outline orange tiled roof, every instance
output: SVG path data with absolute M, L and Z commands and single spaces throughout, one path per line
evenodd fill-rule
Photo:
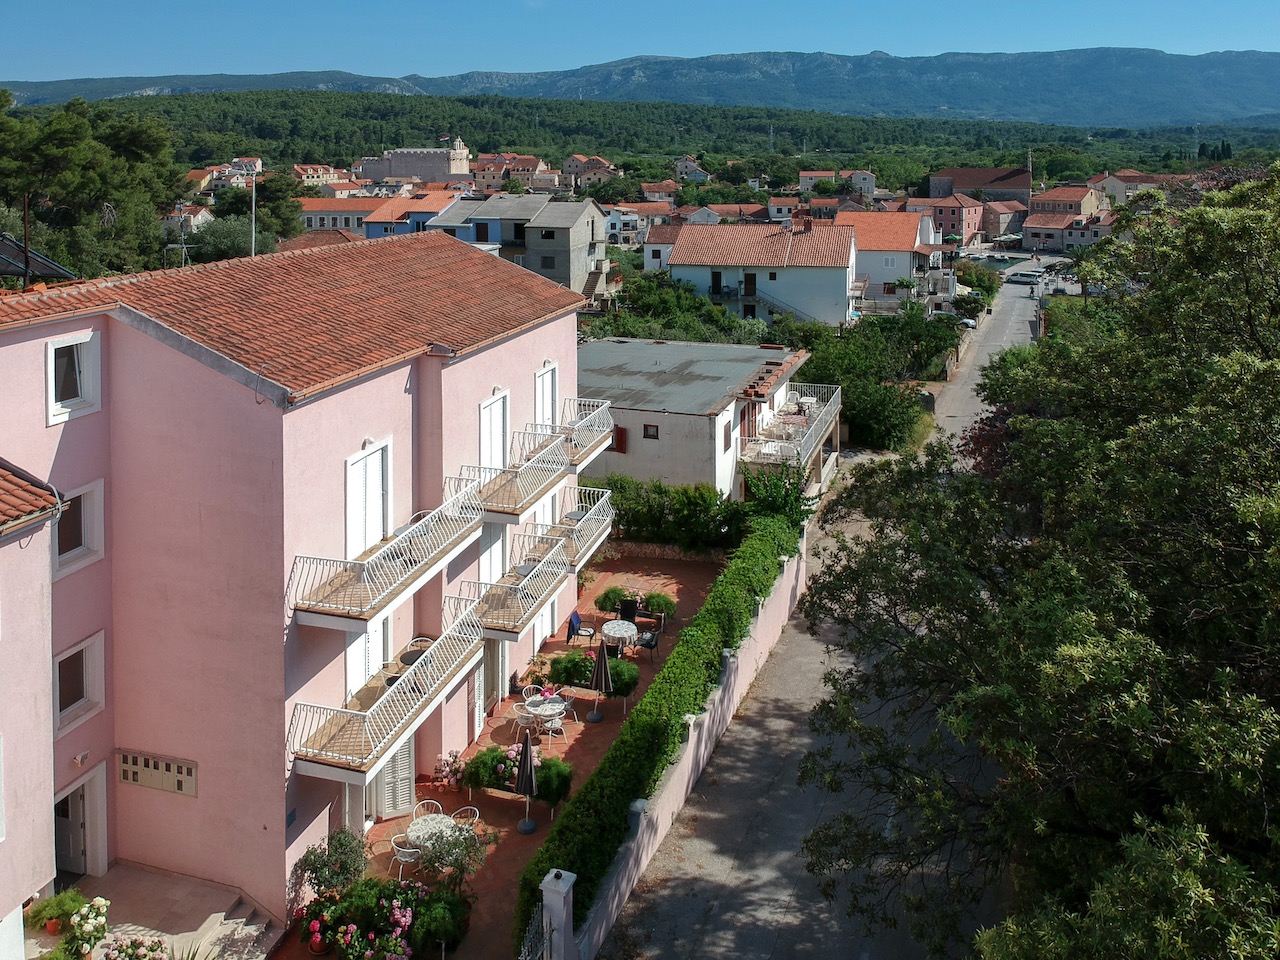
M 37 480 L 31 475 L 5 460 L 0 459 L 0 536 L 7 536 L 21 529 L 40 523 L 57 510 L 59 501 L 52 487 Z
M 663 224 L 650 227 L 645 237 L 645 244 L 673 244 L 681 229 L 681 225 L 669 224 Z
M 743 204 L 707 204 L 707 207 L 720 216 L 730 218 L 767 218 L 768 212 L 767 208 L 762 205 L 754 203 L 747 203 Z
M 626 204 L 628 208 L 643 216 L 659 216 L 668 215 L 672 212 L 673 206 L 672 201 L 652 201 L 630 202 Z
M 344 244 L 354 242 L 362 242 L 366 240 L 365 236 L 346 229 L 309 230 L 287 240 L 281 241 L 277 244 L 277 251 L 283 252 L 301 250 L 316 247 Z
M 1082 200 L 1093 192 L 1092 188 L 1086 187 L 1060 186 L 1051 189 L 1042 193 L 1033 195 L 1032 200 L 1048 200 L 1053 201 L 1076 202 Z
M 921 219 L 930 220 L 930 215 L 919 212 L 887 212 L 841 211 L 836 214 L 834 222 L 837 226 L 848 226 L 854 228 L 858 251 L 913 251 L 919 248 L 919 232 Z
M 582 298 L 568 289 L 435 230 L 413 234 L 70 284 L 41 293 L 0 298 L 0 329 L 66 315 L 108 312 L 121 304 L 208 348 L 288 391 L 290 402 L 304 399 L 376 370 L 426 352 L 436 343 L 461 354 L 580 306 Z
M 1023 230 L 1041 228 L 1065 229 L 1071 227 L 1077 219 L 1081 219 L 1078 214 L 1068 213 L 1036 213 L 1027 217 L 1023 224 Z
M 409 197 L 397 197 L 386 200 L 364 219 L 366 223 L 394 222 L 406 219 L 411 213 L 439 213 L 459 198 L 453 191 L 433 191 L 424 195 Z
M 651 183 L 642 183 L 642 189 L 644 193 L 657 192 L 666 192 L 675 193 L 680 189 L 680 185 L 674 180 L 668 179 L 667 180 Z
M 673 265 L 720 265 L 800 267 L 845 267 L 849 264 L 851 246 L 854 238 L 853 230 L 836 226 L 816 224 L 811 230 L 787 229 L 775 224 L 731 224 L 709 225 L 686 224 L 680 227 L 668 262 Z

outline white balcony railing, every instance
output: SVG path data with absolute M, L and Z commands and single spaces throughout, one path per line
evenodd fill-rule
M 483 628 L 474 611 L 476 605 L 447 597 L 446 612 L 452 609 L 455 617 L 424 655 L 397 675 L 368 709 L 330 707 L 308 703 L 297 703 L 294 708 L 288 734 L 288 748 L 297 758 L 361 769 L 366 768 L 403 733 L 422 707 L 433 699 L 462 665 L 474 655 L 483 643 Z
M 465 580 L 461 585 L 461 597 L 476 601 L 475 613 L 485 627 L 510 632 L 518 632 L 528 625 L 534 615 L 564 584 L 571 573 L 563 542 L 554 539 L 528 535 L 516 535 L 513 539 L 513 555 L 523 558 L 497 584 Z
M 561 434 L 550 435 L 542 432 L 516 431 L 513 436 L 512 453 L 513 466 L 502 468 L 467 465 L 462 468 L 462 478 L 478 483 L 477 497 L 485 509 L 505 513 L 518 513 L 528 506 L 556 480 L 566 474 L 569 462 L 565 439 Z
M 549 524 L 534 524 L 532 528 L 535 534 L 559 539 L 563 542 L 567 559 L 575 567 L 580 567 L 590 558 L 589 554 L 611 531 L 615 512 L 611 504 L 611 491 L 603 488 L 571 486 L 562 491 L 560 503 L 561 516 L 557 522 Z
M 434 510 L 416 514 L 405 529 L 361 559 L 347 560 L 300 555 L 295 558 L 290 578 L 290 605 L 297 609 L 359 617 L 375 609 L 396 590 L 411 580 L 424 568 L 446 556 L 450 550 L 479 528 L 483 512 L 476 481 L 449 477 L 445 483 L 446 502 Z
M 838 385 L 802 383 L 793 382 L 790 386 L 787 399 L 773 419 L 756 433 L 740 438 L 740 458 L 753 463 L 797 462 L 804 468 L 810 463 L 817 448 L 829 433 L 841 407 L 841 391 Z
M 614 425 L 608 401 L 582 398 L 565 398 L 562 404 L 559 422 L 555 424 L 527 424 L 526 432 L 545 438 L 559 435 L 564 437 L 566 442 L 566 452 L 572 464 L 578 465 L 607 439 L 611 439 Z

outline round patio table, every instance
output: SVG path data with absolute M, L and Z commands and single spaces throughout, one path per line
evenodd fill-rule
M 531 714 L 540 719 L 548 719 L 563 716 L 565 712 L 565 701 L 559 696 L 544 697 L 539 694 L 526 700 L 525 705 Z
M 438 837 L 447 836 L 452 832 L 464 829 L 453 820 L 451 816 L 444 814 L 428 814 L 412 820 L 406 829 L 406 839 L 410 845 L 420 848 L 430 846 Z
M 428 652 L 425 648 L 419 648 L 417 649 L 409 649 L 400 654 L 399 658 L 399 662 L 406 667 L 410 666 Z
M 628 620 L 616 619 L 604 623 L 601 630 L 607 645 L 616 645 L 620 650 L 635 643 L 638 633 L 636 625 Z

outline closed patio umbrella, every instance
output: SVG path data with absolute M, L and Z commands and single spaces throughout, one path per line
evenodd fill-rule
M 514 784 L 514 791 L 524 796 L 526 803 L 525 817 L 517 825 L 518 831 L 523 834 L 531 834 L 536 828 L 536 823 L 529 815 L 531 798 L 536 794 L 537 790 L 530 731 L 526 728 L 523 739 L 521 754 Z
M 590 681 L 590 688 L 598 694 L 609 695 L 612 691 L 612 681 L 609 669 L 609 662 L 605 642 L 602 636 L 598 649 Z M 599 709 L 600 696 L 597 696 L 595 706 L 591 712 L 585 717 L 588 722 L 597 723 L 602 721 L 603 716 Z

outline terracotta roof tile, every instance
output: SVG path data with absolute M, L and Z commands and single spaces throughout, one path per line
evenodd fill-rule
M 668 261 L 671 265 L 723 265 L 796 267 L 800 266 L 843 267 L 848 265 L 853 237 L 853 230 L 832 225 L 816 224 L 809 230 L 787 230 L 776 224 L 731 224 L 709 225 L 686 224 L 680 227 Z
M 681 228 L 680 225 L 664 225 L 650 226 L 645 238 L 645 244 L 674 244 Z
M 1023 230 L 1041 228 L 1065 229 L 1071 227 L 1080 216 L 1072 213 L 1036 213 L 1027 217 L 1023 224 Z
M 580 295 L 436 230 L 413 234 L 65 285 L 42 293 L 0 298 L 0 329 L 68 314 L 106 312 L 122 304 L 284 387 L 296 401 L 441 344 L 461 353 L 581 305 Z
M 0 459 L 0 537 L 12 534 L 18 530 L 41 522 L 58 509 L 58 498 L 52 487 L 5 460 Z
M 853 227 L 858 251 L 915 251 L 919 244 L 920 220 L 930 221 L 930 215 L 919 212 L 881 212 L 841 211 L 836 214 L 834 222 L 838 226 Z
M 277 250 L 281 252 L 301 250 L 318 247 L 365 241 L 365 236 L 346 229 L 340 229 L 332 230 L 310 230 L 277 244 Z
M 1031 175 L 1025 168 L 946 168 L 932 173 L 931 177 L 951 177 L 954 188 L 966 188 L 971 189 L 985 187 L 1012 189 L 1030 189 L 1032 181 Z
M 1082 200 L 1093 192 L 1093 188 L 1087 187 L 1062 186 L 1053 188 L 1042 193 L 1033 195 L 1032 201 L 1041 200 L 1075 202 Z
M 451 204 L 458 199 L 458 194 L 451 191 L 433 191 L 425 194 L 408 197 L 398 197 L 387 199 L 379 205 L 365 219 L 365 223 L 395 222 L 407 219 L 412 213 L 440 213 Z

